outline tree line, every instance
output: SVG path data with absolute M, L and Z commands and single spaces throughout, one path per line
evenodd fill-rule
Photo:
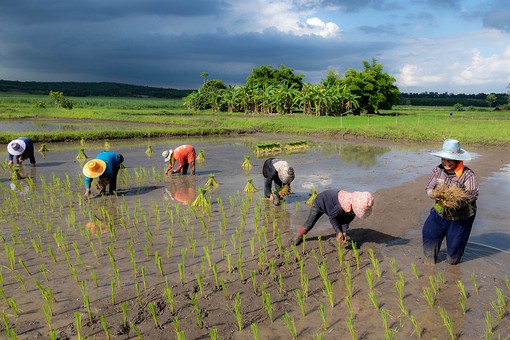
M 63 92 L 65 96 L 78 97 L 96 96 L 115 97 L 146 97 L 157 98 L 180 99 L 189 94 L 192 90 L 185 90 L 133 85 L 107 82 L 50 82 L 20 81 L 0 80 L 0 92 L 5 92 L 24 93 L 40 95 L 49 95 L 50 92 Z

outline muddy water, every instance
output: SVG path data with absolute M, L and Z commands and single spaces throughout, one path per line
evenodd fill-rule
M 121 172 L 118 185 L 119 197 L 96 197 L 87 202 L 80 199 L 83 189 L 82 164 L 74 159 L 81 147 L 91 159 L 105 147 L 100 143 L 47 144 L 50 151 L 44 156 L 37 154 L 38 167 L 23 166 L 22 174 L 34 179 L 35 189 L 30 187 L 30 181 L 10 182 L 8 169 L 2 172 L 0 179 L 2 186 L 2 214 L 5 225 L 2 236 L 15 250 L 17 258 L 23 259 L 31 274 L 27 276 L 17 261 L 14 272 L 6 268 L 12 267 L 5 253 L 2 260 L 5 292 L 14 297 L 23 310 L 31 312 L 22 315 L 18 330 L 32 337 L 38 332 L 45 334 L 44 316 L 40 307 L 42 298 L 25 295 L 20 287 L 20 278 L 25 277 L 28 292 L 38 294 L 38 289 L 33 284 L 33 277 L 43 263 L 50 274 L 49 284 L 58 301 L 53 322 L 53 328 L 67 329 L 73 322 L 72 310 L 84 311 L 79 282 L 86 280 L 91 297 L 96 302 L 108 299 L 118 274 L 120 290 L 130 290 L 133 299 L 134 282 L 142 286 L 141 269 L 149 282 L 160 289 L 164 279 L 153 262 L 157 253 L 165 259 L 165 273 L 175 285 L 179 280 L 178 264 L 186 258 L 185 281 L 190 282 L 203 266 L 207 245 L 215 244 L 216 252 L 211 254 L 212 261 L 220 266 L 224 277 L 228 277 L 226 259 L 218 250 L 223 246 L 226 253 L 236 254 L 241 246 L 249 260 L 252 243 L 261 247 L 263 240 L 255 240 L 256 230 L 262 226 L 270 232 L 276 225 L 281 233 L 293 234 L 309 212 L 305 202 L 312 189 L 322 190 L 341 187 L 348 191 L 359 190 L 375 191 L 397 186 L 429 173 L 437 159 L 429 154 L 430 146 L 402 146 L 387 144 L 371 144 L 352 141 L 326 141 L 309 139 L 310 148 L 306 151 L 277 154 L 296 168 L 296 178 L 292 185 L 293 194 L 286 198 L 285 207 L 267 208 L 259 199 L 263 191 L 262 164 L 267 156 L 258 157 L 252 153 L 257 143 L 296 141 L 294 137 L 266 136 L 174 139 L 170 143 L 164 140 L 110 141 L 111 150 L 124 154 L 126 169 Z M 475 270 L 502 278 L 506 274 L 508 230 L 505 225 L 504 199 L 510 194 L 500 189 L 508 184 L 508 169 L 504 167 L 484 182 L 479 203 L 480 211 L 466 255 L 467 259 L 480 259 L 489 268 L 473 268 L 473 260 L 446 278 L 454 283 L 458 278 L 468 282 L 470 273 Z M 163 150 L 189 142 L 204 153 L 205 161 L 198 165 L 196 176 L 164 176 L 165 165 L 160 155 Z M 419 231 L 408 232 L 406 244 L 395 243 L 383 251 L 387 257 L 416 258 L 420 239 Z M 220 186 L 207 190 L 207 197 L 212 203 L 211 218 L 200 216 L 190 205 L 212 174 Z M 323 218 L 313 231 L 327 235 L 332 231 L 327 220 Z M 426 285 L 429 275 L 436 275 L 444 269 L 442 264 L 421 275 Z M 246 194 L 243 190 L 249 178 L 258 190 L 253 194 Z M 247 172 L 241 166 L 245 155 L 250 155 L 253 168 Z M 484 319 L 484 309 L 475 311 L 479 321 Z M 150 143 L 154 152 L 150 158 L 145 152 Z M 93 276 L 97 274 L 98 288 L 93 290 Z M 272 325 L 276 332 L 283 332 L 282 325 Z M 372 327 L 380 327 L 380 321 L 367 322 Z M 200 337 L 203 333 L 194 334 L 190 328 L 190 338 Z M 469 323 L 463 332 L 479 336 L 479 332 L 469 333 Z M 90 328 L 88 335 L 97 334 L 98 330 Z M 169 237 L 176 244 L 169 250 Z M 118 272 L 110 270 L 113 260 Z M 114 251 L 114 261 L 109 255 L 108 251 Z M 56 256 L 53 262 L 49 248 Z M 2 150 L 1 157 L 6 159 L 6 152 Z M 69 177 L 69 190 L 64 188 Z M 249 261 L 256 265 L 256 256 Z M 483 150 L 474 154 L 482 157 Z M 40 274 L 38 279 L 41 283 L 44 279 Z M 217 232 L 209 235 L 209 229 Z M 393 289 L 390 281 L 388 291 Z

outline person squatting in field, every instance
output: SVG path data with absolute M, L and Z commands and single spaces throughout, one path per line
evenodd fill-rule
M 370 192 L 362 192 L 356 191 L 352 193 L 336 189 L 330 189 L 319 193 L 315 199 L 310 211 L 307 219 L 303 225 L 299 228 L 297 236 L 293 243 L 297 245 L 302 242 L 303 238 L 315 225 L 321 216 L 326 214 L 336 234 L 336 240 L 339 242 L 347 242 L 347 231 L 351 222 L 357 217 L 361 219 L 367 218 L 371 214 L 374 198 Z

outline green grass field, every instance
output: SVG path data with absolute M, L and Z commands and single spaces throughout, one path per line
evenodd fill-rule
M 75 104 L 72 110 L 58 108 L 45 96 L 10 94 L 2 93 L 0 97 L 0 119 L 5 121 L 13 118 L 36 119 L 78 119 L 101 120 L 136 123 L 120 130 L 91 129 L 93 130 L 41 132 L 25 134 L 37 142 L 62 141 L 84 139 L 120 139 L 151 136 L 156 137 L 183 135 L 208 135 L 215 134 L 264 132 L 269 133 L 281 132 L 300 135 L 319 134 L 330 136 L 365 136 L 369 138 L 380 138 L 395 141 L 439 142 L 446 138 L 460 139 L 465 144 L 476 144 L 498 146 L 510 146 L 510 111 L 499 112 L 486 108 L 470 108 L 466 111 L 456 112 L 450 107 L 421 107 L 397 106 L 391 110 L 383 111 L 378 115 L 370 115 L 334 117 L 327 116 L 319 117 L 300 114 L 282 115 L 252 114 L 203 111 L 197 112 L 184 109 L 180 100 L 173 100 L 142 98 L 113 98 L 99 97 L 69 98 Z M 18 135 L 17 131 L 0 132 L 0 142 L 5 143 Z M 46 108 L 38 108 L 34 105 L 36 101 L 44 101 Z

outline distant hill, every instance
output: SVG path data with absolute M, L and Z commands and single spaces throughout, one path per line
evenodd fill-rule
M 181 99 L 194 90 L 184 90 L 132 85 L 118 83 L 102 82 L 52 82 L 18 81 L 0 80 L 0 92 L 7 92 L 24 93 L 44 95 L 48 95 L 50 91 L 55 91 L 62 92 L 66 96 L 78 97 L 95 96 L 124 97 L 147 97 L 162 98 Z

